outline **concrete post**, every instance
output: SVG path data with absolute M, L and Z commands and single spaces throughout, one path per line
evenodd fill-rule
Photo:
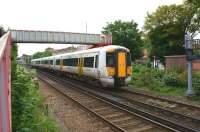
M 188 63 L 188 87 L 186 93 L 188 96 L 194 95 L 193 89 L 192 86 L 192 60 L 189 60 Z
M 192 67 L 193 53 L 192 55 L 193 51 L 191 43 L 192 39 L 191 38 L 187 33 L 185 36 L 185 46 L 187 54 L 187 58 L 188 64 L 187 63 L 188 73 L 188 87 L 186 93 L 187 96 L 191 96 L 195 94 L 194 93 L 192 86 Z

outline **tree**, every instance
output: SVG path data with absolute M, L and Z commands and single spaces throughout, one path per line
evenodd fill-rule
M 185 50 L 183 46 L 184 42 L 184 37 L 185 31 L 190 24 L 189 23 L 189 18 L 191 21 L 192 15 L 192 13 L 187 10 L 184 5 L 163 5 L 165 6 L 160 6 L 156 11 L 151 14 L 149 14 L 146 18 L 144 27 L 147 38 L 150 42 L 151 51 L 150 52 L 150 57 L 155 56 L 161 60 L 163 63 L 164 61 L 164 56 L 171 55 L 176 55 L 185 54 Z
M 123 22 L 120 20 L 110 23 L 109 22 L 105 28 L 104 26 L 102 33 L 107 34 L 112 34 L 112 41 L 113 45 L 120 45 L 125 47 L 129 49 L 130 49 L 131 53 L 132 60 L 134 60 L 140 57 L 141 57 L 142 53 L 142 49 L 141 48 L 143 44 L 143 42 L 141 38 L 141 34 L 137 28 L 137 24 L 134 22 L 133 21 L 129 22 Z
M 200 32 L 200 1 L 198 0 L 185 0 L 184 2 L 184 6 L 187 11 L 188 15 L 187 15 L 188 17 L 186 21 L 187 22 L 186 25 L 187 26 L 186 31 L 190 33 L 191 33 L 191 37 L 193 38 L 196 34 Z
M 45 57 L 52 56 L 52 50 L 48 50 L 51 48 L 47 48 L 44 52 L 37 52 L 33 54 L 33 59 L 35 59 Z

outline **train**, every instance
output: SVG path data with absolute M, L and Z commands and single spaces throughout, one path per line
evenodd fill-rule
M 46 57 L 31 60 L 31 66 L 38 68 L 47 69 L 49 70 L 47 71 L 54 71 L 52 72 L 62 73 L 66 75 L 74 76 L 83 79 L 89 79 L 94 80 L 99 82 L 102 87 L 107 87 L 116 88 L 127 85 L 128 83 L 131 79 L 132 72 L 131 59 L 130 50 L 122 46 L 114 45 L 109 45 L 107 46 L 90 49 L 68 53 Z

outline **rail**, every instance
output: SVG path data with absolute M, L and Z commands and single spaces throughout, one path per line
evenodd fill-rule
M 125 108 L 125 107 L 121 106 L 115 101 L 113 101 L 117 99 L 110 97 L 112 96 L 108 96 L 104 93 L 101 95 L 94 93 L 91 91 L 87 90 L 83 87 L 67 81 L 62 80 L 62 79 L 44 72 L 39 72 L 39 75 L 40 79 L 44 80 L 50 84 L 52 86 L 57 89 L 64 89 L 62 90 L 63 94 L 71 93 L 69 95 L 76 99 L 76 100 L 80 100 L 81 103 L 92 111 L 94 111 L 103 117 L 111 126 L 115 125 L 117 126 L 113 128 L 117 129 L 116 127 L 119 127 L 118 131 L 132 131 L 140 129 L 142 130 L 144 126 L 144 129 L 153 129 L 156 131 L 176 131 L 176 130 L 165 125 L 163 125 L 150 119 L 136 113 Z M 78 95 L 73 93 L 73 91 L 79 92 L 82 94 Z M 111 118 L 117 115 L 118 119 L 119 120 L 114 120 L 117 118 Z M 87 100 L 91 100 L 89 104 Z M 93 99 L 97 100 L 99 101 L 94 101 Z M 150 124 L 151 128 L 148 128 Z M 46 81 L 46 79 L 48 80 L 50 81 Z M 94 106 L 91 104 L 95 104 Z M 99 106 L 99 104 L 103 104 Z M 120 115 L 122 114 L 123 116 Z

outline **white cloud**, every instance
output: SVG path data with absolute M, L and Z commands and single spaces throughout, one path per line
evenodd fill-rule
M 0 21 L 0 25 L 13 29 L 44 30 L 62 31 L 71 32 L 85 32 L 86 28 L 85 24 L 87 21 L 88 33 L 101 33 L 102 27 L 106 25 L 106 22 L 111 22 L 119 19 L 128 21 L 133 20 L 139 24 L 139 28 L 143 27 L 144 20 L 147 12 L 151 12 L 155 11 L 158 6 L 166 4 L 181 4 L 183 0 L 120 0 L 0 0 L 1 5 L 0 10 L 1 14 Z M 33 50 L 31 51 L 36 51 L 36 47 L 42 50 L 45 48 L 41 45 L 19 45 L 19 54 L 25 53 L 29 54 L 33 52 L 28 51 L 27 48 Z M 52 45 L 45 45 L 46 48 Z M 55 47 L 63 47 L 58 45 Z

